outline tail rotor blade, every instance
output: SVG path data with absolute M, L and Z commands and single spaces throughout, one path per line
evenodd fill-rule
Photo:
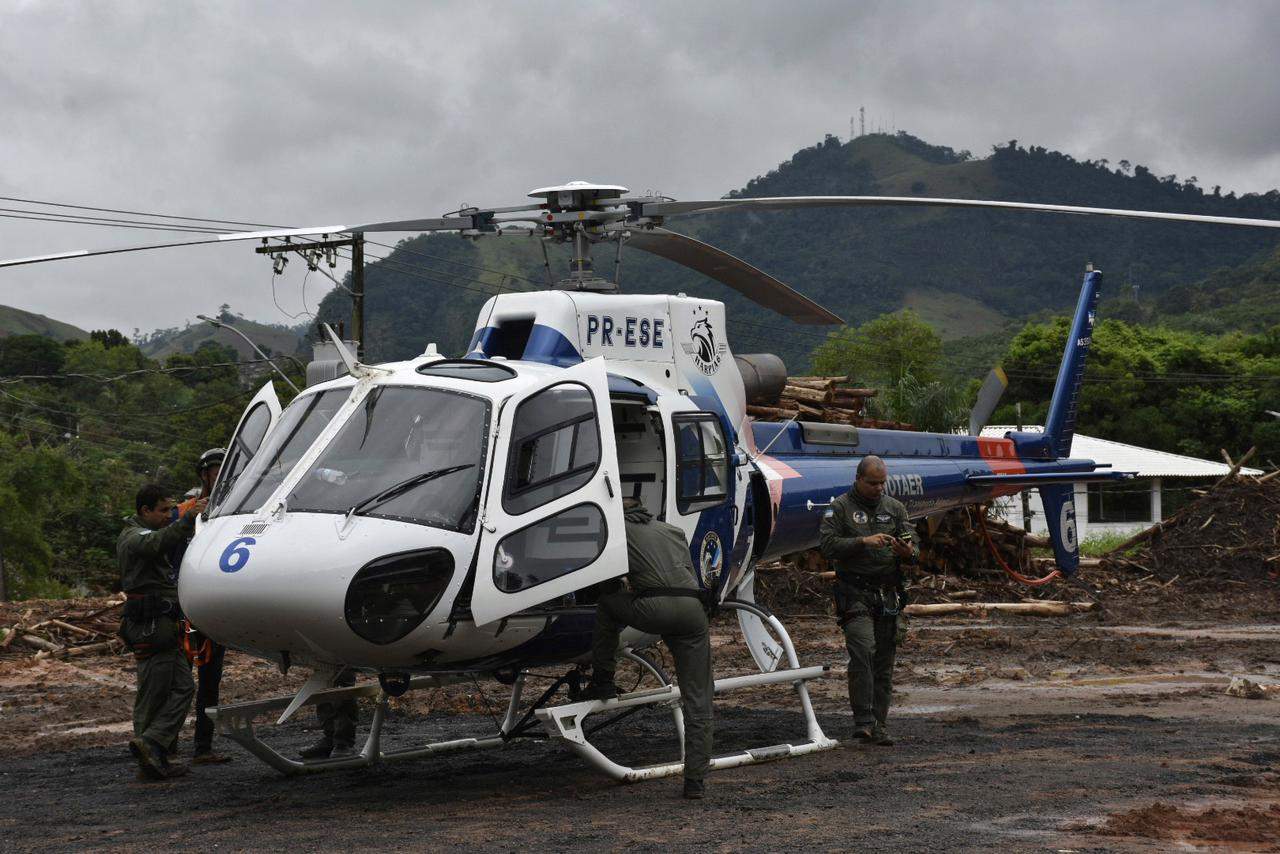
M 1008 379 L 1001 367 L 996 365 L 989 373 L 980 389 L 970 416 L 969 427 L 969 435 L 978 436 L 997 406 L 1008 384 Z

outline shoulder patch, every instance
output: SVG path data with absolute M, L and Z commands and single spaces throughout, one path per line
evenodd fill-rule
M 868 520 L 868 516 L 866 512 L 860 509 L 855 509 L 852 514 L 852 518 L 855 523 L 862 524 L 866 523 Z

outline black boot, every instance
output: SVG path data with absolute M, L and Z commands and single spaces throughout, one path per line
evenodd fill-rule
M 334 742 L 327 736 L 323 736 L 309 747 L 299 751 L 299 756 L 305 760 L 313 760 L 329 758 L 334 748 Z
M 582 691 L 578 698 L 579 701 L 600 700 L 608 700 L 618 696 L 618 691 L 611 674 L 598 680 L 594 675 L 589 683 Z
M 687 778 L 684 780 L 683 797 L 687 799 L 701 799 L 705 798 L 705 784 L 704 780 Z

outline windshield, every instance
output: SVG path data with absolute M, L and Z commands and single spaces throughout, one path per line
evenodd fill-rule
M 488 400 L 458 393 L 419 387 L 379 386 L 369 394 L 287 498 L 288 510 L 345 513 L 358 506 L 361 514 L 413 522 L 464 532 L 472 531 L 477 514 L 489 415 Z
M 350 393 L 350 388 L 341 388 L 298 397 L 283 411 L 277 424 L 243 473 L 228 486 L 229 494 L 213 515 L 231 515 L 255 511 L 276 489 L 346 401 Z

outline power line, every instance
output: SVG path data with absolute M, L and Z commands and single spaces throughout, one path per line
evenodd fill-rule
M 84 379 L 106 384 L 135 376 L 149 374 L 167 374 L 190 373 L 221 368 L 273 363 L 272 359 L 256 359 L 229 362 L 213 363 L 207 365 L 185 366 L 176 366 L 160 368 L 137 369 L 110 376 L 71 372 L 55 374 L 31 375 L 17 375 L 0 378 L 0 384 L 13 384 L 19 382 L 36 380 L 73 379 Z

